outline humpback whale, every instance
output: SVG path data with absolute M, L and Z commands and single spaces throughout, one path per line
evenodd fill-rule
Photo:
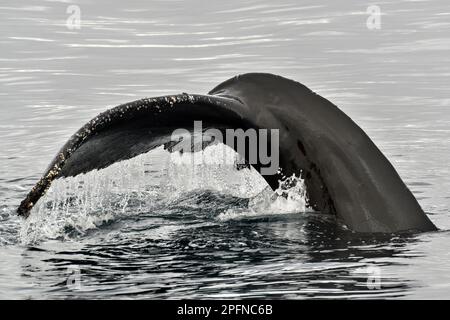
M 318 212 L 333 214 L 350 229 L 356 232 L 374 233 L 417 232 L 431 231 L 436 229 L 392 165 L 361 128 L 335 105 L 298 82 L 276 75 L 264 73 L 250 73 L 234 77 L 218 85 L 206 95 L 192 94 L 182 94 L 143 99 L 123 104 L 102 113 L 90 121 L 72 136 L 57 154 L 42 177 L 23 200 L 17 210 L 18 214 L 26 218 L 35 204 L 45 194 L 54 179 L 73 176 L 97 169 L 104 168 L 118 161 L 126 160 L 170 142 L 172 132 L 178 128 L 191 128 L 194 121 L 201 120 L 205 128 L 279 129 L 279 172 L 262 176 L 273 189 L 277 188 L 280 180 L 294 174 L 304 179 L 309 207 Z M 252 166 L 261 173 L 261 164 L 257 163 Z

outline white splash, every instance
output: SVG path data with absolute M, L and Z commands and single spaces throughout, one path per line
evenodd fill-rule
M 107 168 L 70 178 L 55 180 L 46 195 L 40 200 L 32 211 L 29 218 L 22 223 L 20 239 L 23 244 L 34 243 L 43 239 L 70 238 L 69 232 L 82 235 L 90 230 L 95 229 L 109 221 L 150 212 L 157 207 L 166 207 L 187 193 L 211 191 L 243 198 L 250 198 L 249 206 L 241 211 L 227 211 L 218 216 L 219 221 L 243 216 L 280 213 L 305 212 L 305 196 L 303 180 L 295 177 L 287 179 L 274 193 L 253 167 L 239 170 L 230 162 L 213 161 L 215 157 L 226 155 L 237 159 L 238 155 L 226 145 L 213 145 L 200 152 L 192 153 L 169 153 L 161 148 L 126 161 L 115 163 Z M 193 157 L 202 157 L 201 161 L 194 161 Z
M 249 198 L 255 196 L 263 190 L 267 185 L 265 181 L 253 167 L 237 170 L 236 165 L 238 158 L 238 154 L 231 148 L 223 144 L 212 145 L 200 152 L 190 153 L 171 153 L 167 173 L 167 177 L 171 185 L 176 187 L 177 191 L 182 192 L 187 192 L 199 190 L 206 190 L 215 191 L 239 197 L 244 197 Z
M 220 214 L 216 219 L 223 221 L 258 216 L 280 214 L 302 213 L 310 211 L 306 206 L 306 188 L 303 179 L 294 175 L 279 183 L 280 185 L 277 190 L 273 191 L 269 186 L 256 196 L 250 199 L 248 207 L 246 210 L 242 210 L 230 209 Z
M 152 206 L 153 200 L 158 198 L 157 190 L 151 185 L 148 172 L 149 163 L 145 157 L 139 156 L 128 161 L 120 162 L 100 171 L 96 171 L 70 178 L 55 180 L 46 194 L 32 211 L 29 218 L 23 222 L 20 234 L 22 243 L 34 242 L 42 238 L 56 238 L 64 236 L 66 228 L 75 229 L 78 233 L 83 233 L 119 216 L 137 213 Z

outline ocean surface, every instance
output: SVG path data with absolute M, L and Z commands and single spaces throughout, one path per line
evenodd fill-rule
M 139 299 L 160 298 L 450 298 L 450 2 L 445 0 L 425 1 L 248 1 L 113 1 L 1 0 L 0 11 L 0 298 L 20 299 L 109 298 Z M 254 170 L 238 170 L 229 165 L 190 165 L 189 159 L 160 149 L 100 171 L 56 182 L 26 222 L 14 214 L 17 206 L 38 179 L 64 142 L 82 125 L 105 109 L 139 98 L 181 93 L 205 93 L 226 79 L 245 72 L 270 72 L 299 81 L 337 105 L 367 132 L 397 170 L 440 231 L 406 236 L 393 235 L 380 237 L 354 234 L 335 222 L 333 217 L 305 211 L 302 189 L 290 190 L 288 199 L 275 198 L 263 180 Z M 369 23 L 368 7 L 375 4 L 380 8 L 379 25 Z M 80 29 L 73 15 L 80 12 Z

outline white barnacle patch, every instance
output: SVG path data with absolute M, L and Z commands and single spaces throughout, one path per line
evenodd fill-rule
M 58 168 L 55 164 L 55 167 L 49 171 L 45 177 L 46 180 L 52 180 L 57 174 L 57 170 Z

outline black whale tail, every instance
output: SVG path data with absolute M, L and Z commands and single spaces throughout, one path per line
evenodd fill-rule
M 364 132 L 355 123 L 333 104 L 297 82 L 275 75 L 254 73 L 238 76 L 223 82 L 206 95 L 195 95 L 183 94 L 145 99 L 127 103 L 106 111 L 90 121 L 69 139 L 52 162 L 44 175 L 18 207 L 18 214 L 27 217 L 34 205 L 45 193 L 54 179 L 71 176 L 106 167 L 115 162 L 131 158 L 171 141 L 171 133 L 178 128 L 192 129 L 194 121 L 201 120 L 204 128 L 279 129 L 279 165 L 283 176 L 301 175 L 306 184 L 309 206 L 318 211 L 336 214 L 350 229 L 360 232 L 432 231 L 436 229 L 390 163 Z M 262 175 L 272 188 L 276 188 L 282 175 L 278 173 Z M 251 164 L 261 172 L 262 164 Z

